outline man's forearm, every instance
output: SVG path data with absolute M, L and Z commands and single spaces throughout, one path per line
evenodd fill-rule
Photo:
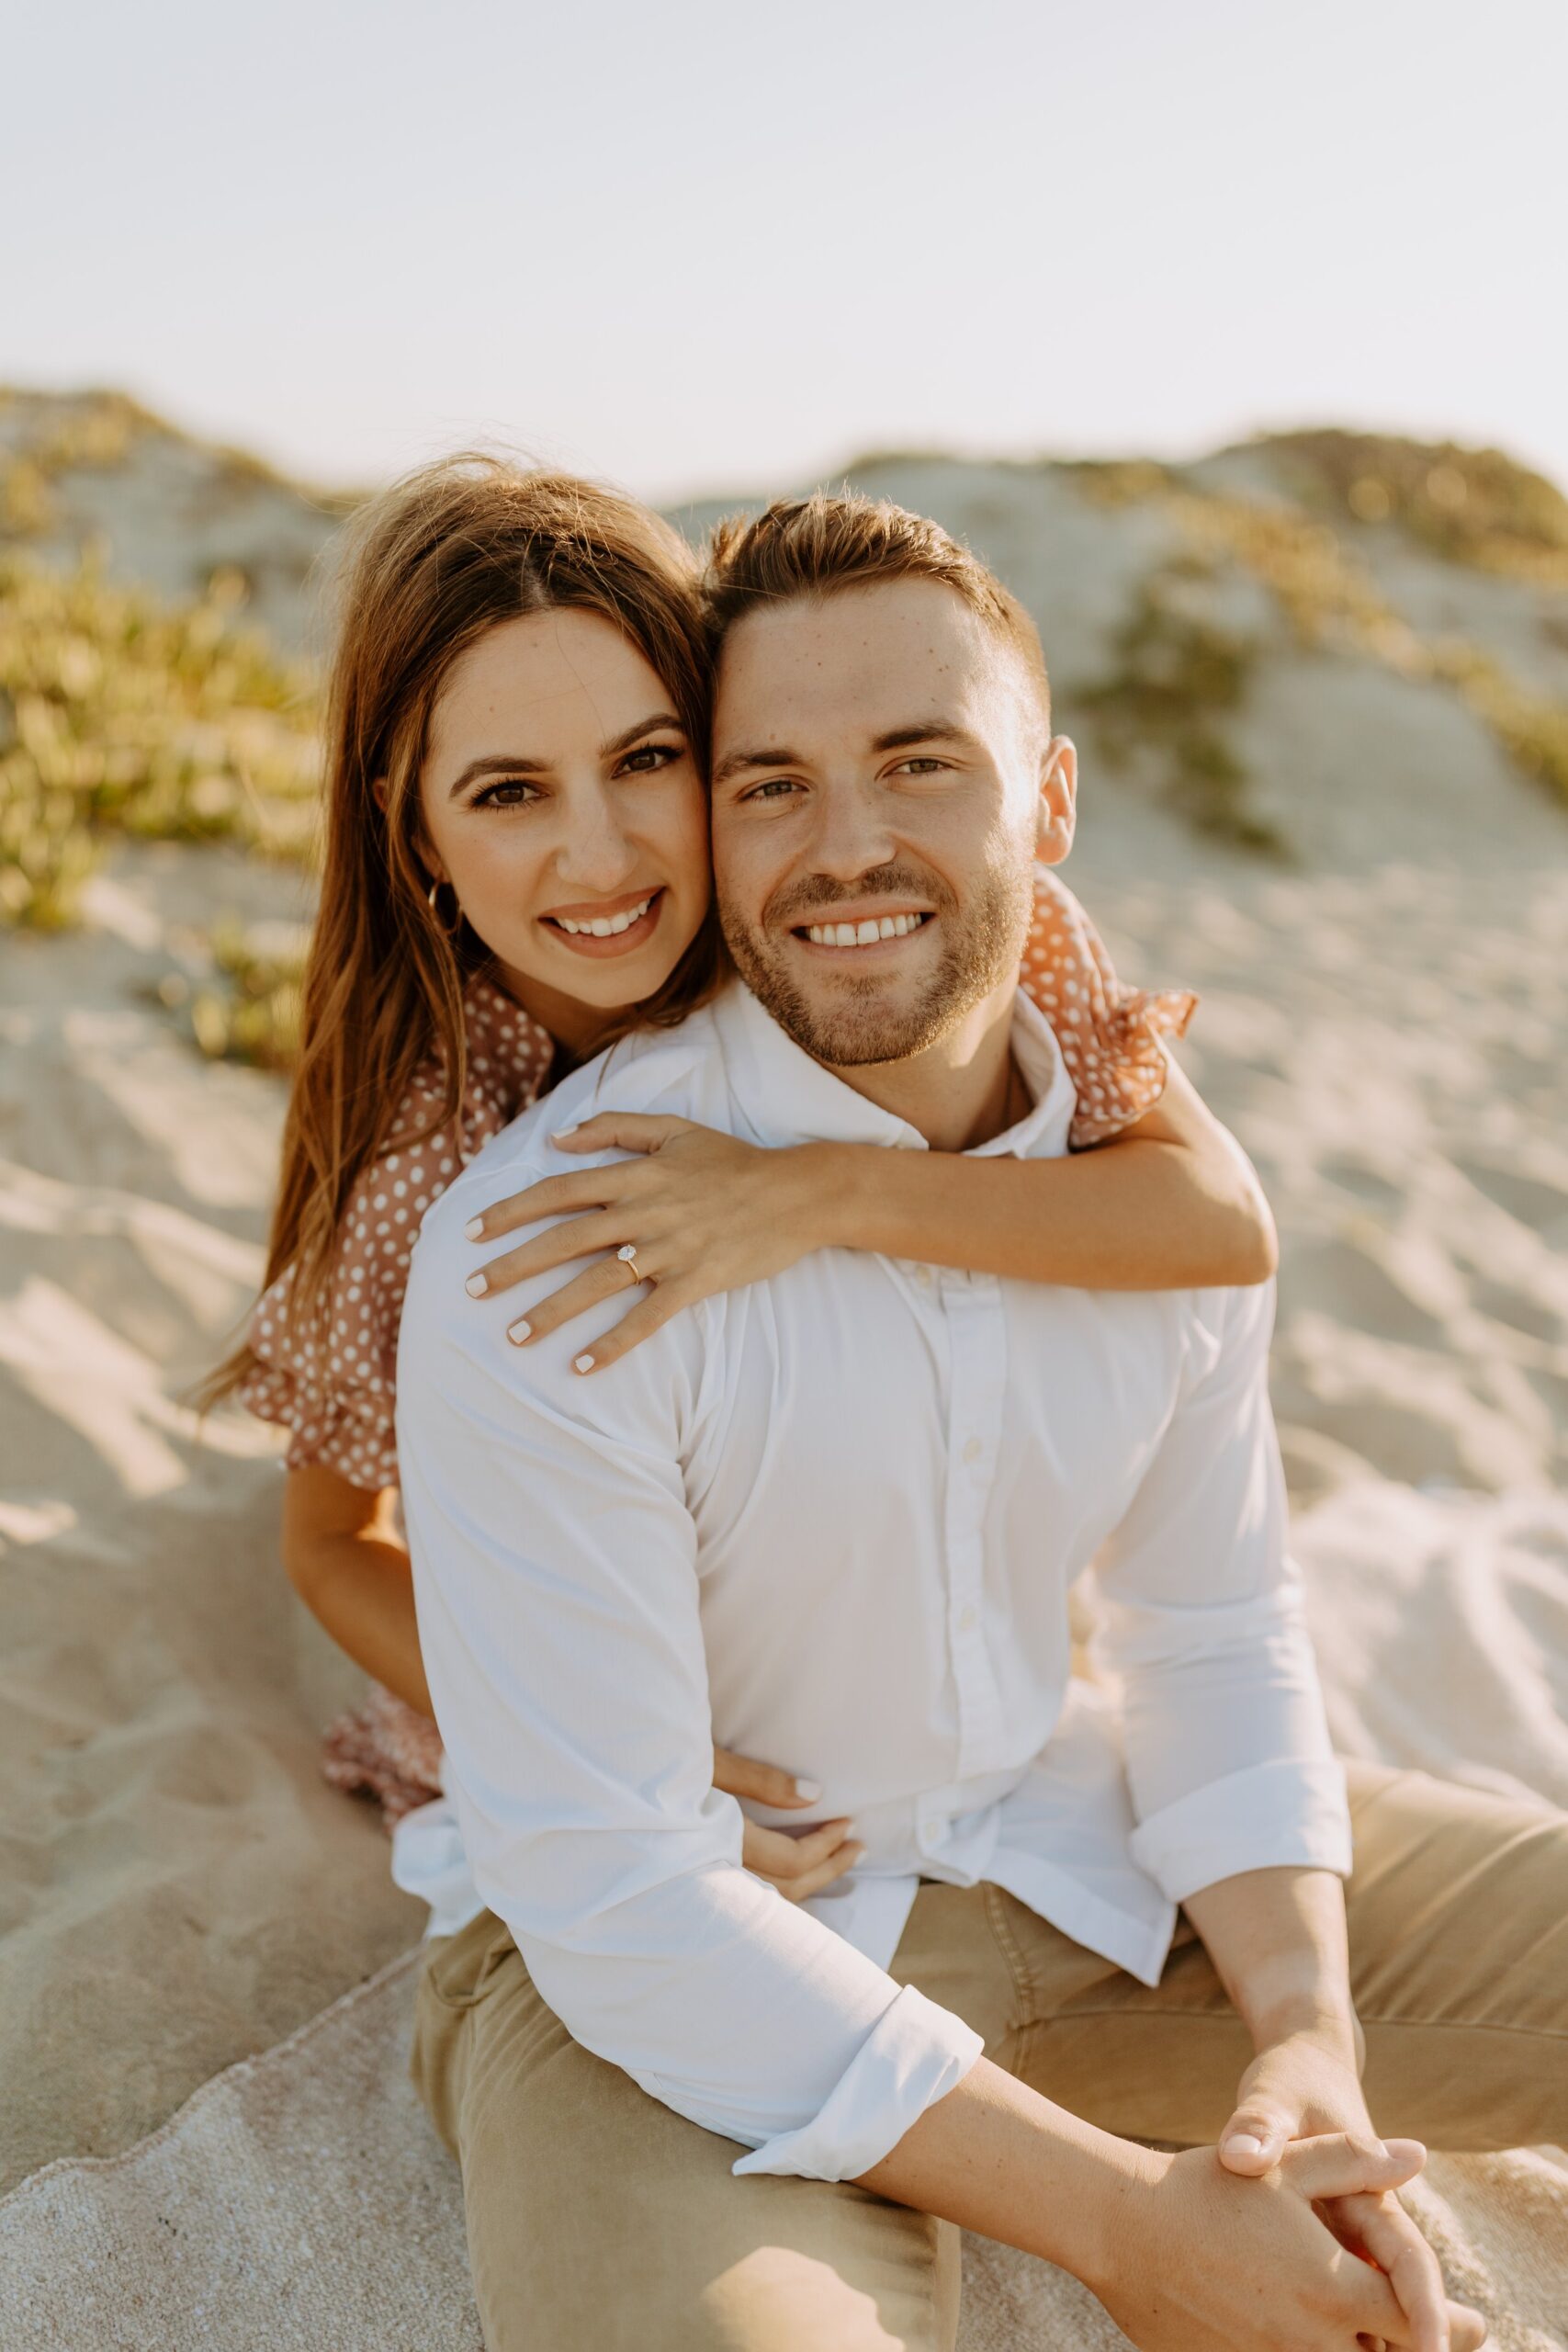
M 1354 2031 L 1354 2010 L 1350 1996 L 1343 1883 L 1336 1872 L 1320 1869 L 1284 1866 L 1249 1871 L 1214 1883 L 1186 1898 L 1182 1905 L 1201 1939 L 1232 2000 L 1259 2050 L 1303 2029 Z
M 1159 2162 L 1146 2151 L 1081 2120 L 982 2057 L 953 2089 L 931 2105 L 880 2163 L 860 2177 L 857 2186 L 1053 2261 L 1096 2290 L 1112 2275 L 1118 2211 L 1131 2189 L 1152 2177 Z

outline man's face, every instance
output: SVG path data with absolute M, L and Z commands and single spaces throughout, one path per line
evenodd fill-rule
M 1031 916 L 1032 863 L 1039 854 L 1055 863 L 1071 844 L 1073 746 L 1051 738 L 1022 661 L 945 584 L 910 580 L 870 584 L 750 614 L 731 629 L 724 646 L 715 714 L 713 816 L 715 873 L 724 933 L 742 978 L 792 1038 L 818 1059 L 840 1069 L 905 1059 L 934 1045 L 1016 974 Z

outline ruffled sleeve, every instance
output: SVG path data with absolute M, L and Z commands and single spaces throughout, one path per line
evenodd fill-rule
M 1052 1024 L 1078 1099 L 1069 1131 L 1069 1145 L 1077 1150 L 1117 1135 L 1150 1110 L 1164 1091 L 1168 1070 L 1159 1036 L 1184 1035 L 1200 998 L 1190 989 L 1142 990 L 1119 982 L 1106 948 L 1082 906 L 1050 866 L 1036 866 L 1033 918 L 1021 971 L 1021 984 Z
M 346 1204 L 321 1316 L 290 1325 L 291 1268 L 257 1301 L 246 1336 L 257 1361 L 239 1390 L 241 1399 L 254 1414 L 289 1428 L 288 1468 L 320 1464 L 357 1487 L 374 1490 L 399 1484 L 393 1420 L 398 1333 L 412 1246 L 424 1213 L 471 1156 L 540 1091 L 554 1050 L 547 1034 L 493 984 L 481 979 L 471 988 L 468 1007 L 468 1079 L 458 1115 L 420 1141 L 389 1150 L 360 1174 Z M 417 1071 L 390 1131 L 395 1136 L 418 1135 L 442 1102 L 440 1072 L 433 1062 Z

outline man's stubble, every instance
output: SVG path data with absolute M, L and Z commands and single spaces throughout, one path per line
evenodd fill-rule
M 849 891 L 819 876 L 782 889 L 764 906 L 760 932 L 752 932 L 720 898 L 719 910 L 724 936 L 740 977 L 793 1042 L 822 1064 L 845 1069 L 903 1061 L 933 1047 L 1018 968 L 1032 912 L 1032 859 L 1021 858 L 1016 868 L 990 868 L 966 906 L 934 875 L 897 862 L 872 871 Z M 936 967 L 909 1005 L 886 1004 L 877 978 L 836 978 L 832 1000 L 814 1003 L 795 983 L 772 943 L 775 931 L 829 918 L 833 906 L 877 896 L 930 900 L 942 929 L 942 949 Z

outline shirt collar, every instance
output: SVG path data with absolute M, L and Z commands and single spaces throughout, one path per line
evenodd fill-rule
M 911 1124 L 860 1094 L 797 1046 L 742 982 L 733 981 L 715 1000 L 712 1014 L 737 1105 L 758 1141 L 774 1147 L 813 1140 L 863 1142 L 905 1148 L 927 1149 L 926 1140 Z M 1033 1106 L 1024 1118 L 998 1136 L 973 1148 L 967 1156 L 1055 1157 L 1065 1155 L 1077 1097 L 1054 1032 L 1038 1007 L 1021 989 L 1014 1001 L 1011 1047 Z

